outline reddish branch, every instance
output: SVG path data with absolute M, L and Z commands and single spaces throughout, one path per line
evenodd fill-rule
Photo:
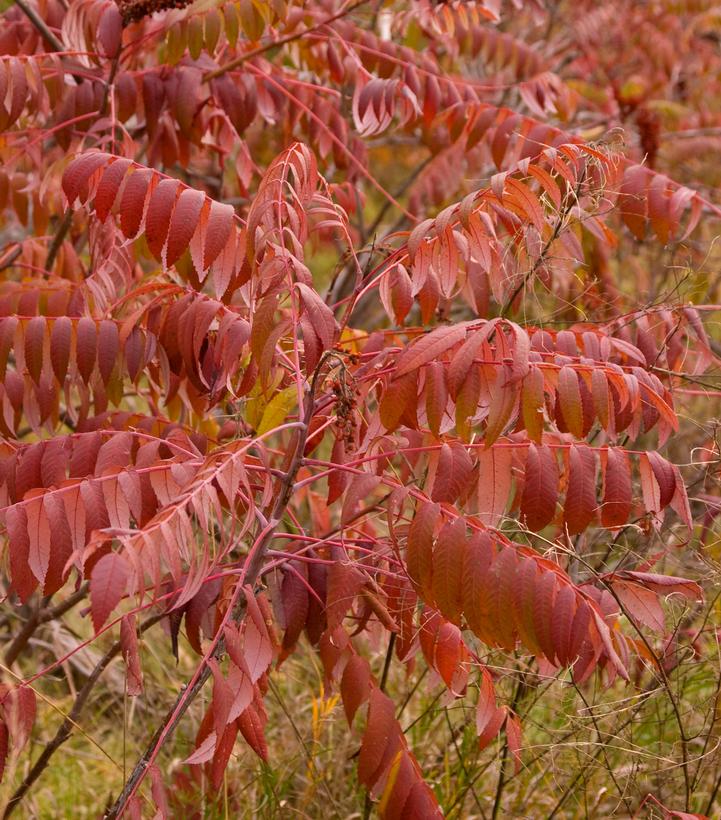
M 321 358 L 314 372 L 309 390 L 306 396 L 302 424 L 296 435 L 296 442 L 288 469 L 280 480 L 276 499 L 268 520 L 268 525 L 249 556 L 235 590 L 234 597 L 243 585 L 254 587 L 277 529 L 282 521 L 292 495 L 297 474 L 303 463 L 303 456 L 314 411 L 316 390 L 323 367 L 329 358 L 338 357 L 334 352 L 326 352 Z M 184 686 L 151 739 L 144 753 L 136 764 L 116 801 L 104 815 L 104 820 L 114 820 L 121 816 L 143 779 L 163 743 L 167 741 L 187 710 L 210 676 L 211 670 L 208 660 L 221 657 L 224 653 L 224 643 L 222 637 L 216 636 L 215 647 L 199 668 L 188 686 Z M 236 624 L 241 622 L 245 612 L 245 605 L 240 603 L 231 617 Z

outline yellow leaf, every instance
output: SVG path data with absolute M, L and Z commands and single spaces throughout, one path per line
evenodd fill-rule
M 257 429 L 257 434 L 263 434 L 273 429 L 283 423 L 291 409 L 296 405 L 296 386 L 292 385 L 275 394 L 265 408 L 260 422 Z
M 399 771 L 403 756 L 403 749 L 400 749 L 396 754 L 390 767 L 388 777 L 382 795 L 380 802 L 378 806 L 379 815 L 383 816 L 385 810 L 392 794 Z

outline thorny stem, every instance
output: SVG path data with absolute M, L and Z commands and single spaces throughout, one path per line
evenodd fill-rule
M 316 389 L 324 365 L 329 359 L 338 356 L 334 351 L 326 351 L 316 366 L 305 401 L 304 413 L 288 469 L 281 478 L 275 503 L 268 519 L 269 523 L 255 544 L 247 561 L 236 591 L 244 584 L 253 587 L 259 577 L 265 558 L 291 498 L 297 473 L 302 465 L 310 424 L 314 414 Z M 136 764 L 117 799 L 104 815 L 104 820 L 115 820 L 121 816 L 135 793 L 161 746 L 169 737 L 211 674 L 211 670 L 207 661 L 211 658 L 207 655 L 188 686 L 183 686 L 178 696 L 154 734 L 144 753 Z M 210 654 L 217 659 L 224 653 L 224 641 L 217 637 L 215 647 Z M 231 617 L 237 624 L 242 618 L 245 607 L 240 605 Z

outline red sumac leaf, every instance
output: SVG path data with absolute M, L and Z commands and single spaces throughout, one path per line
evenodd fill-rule
M 42 496 L 36 496 L 25 504 L 29 540 L 28 549 L 28 566 L 39 582 L 44 583 L 50 561 L 51 539 L 50 526 Z
M 46 332 L 46 322 L 45 317 L 37 316 L 30 320 L 25 327 L 25 348 L 24 352 L 25 362 L 33 381 L 38 385 L 43 365 L 44 353 L 44 344 Z
M 594 520 L 597 505 L 596 498 L 596 460 L 594 452 L 585 446 L 572 445 L 568 454 L 568 468 L 566 496 L 564 510 L 564 524 L 569 534 L 574 535 L 584 530 Z
M 495 716 L 498 709 L 492 679 L 489 673 L 485 668 L 481 667 L 478 701 L 476 707 L 476 726 L 477 734 L 481 735 L 486 727 Z
M 210 779 L 212 787 L 217 790 L 222 787 L 224 775 L 232 752 L 239 729 L 239 723 L 235 721 L 226 726 L 216 745 L 211 766 L 211 775 Z
M 426 609 L 421 617 L 420 644 L 427 662 L 438 674 L 452 693 L 459 697 L 465 692 L 468 676 L 467 662 L 468 653 L 459 627 L 439 615 L 434 611 Z
M 492 576 L 492 564 L 495 557 L 495 547 L 488 533 L 483 532 L 473 534 L 465 543 L 462 570 L 462 600 L 464 616 L 471 630 L 482 640 L 491 644 L 495 643 L 490 625 L 491 602 L 491 589 L 495 584 L 495 580 Z
M 97 327 L 95 321 L 87 317 L 83 317 L 78 321 L 77 328 L 77 333 L 76 354 L 78 371 L 86 384 L 89 382 L 94 368 L 97 352 Z
M 556 596 L 552 624 L 551 635 L 557 660 L 563 666 L 567 665 L 574 660 L 570 652 L 572 627 L 576 610 L 576 594 L 573 588 L 568 584 L 560 584 Z
M 490 386 L 490 398 L 485 439 L 486 447 L 490 447 L 504 431 L 511 419 L 519 393 L 519 383 L 512 380 L 512 370 L 510 365 L 504 364 L 502 368 L 498 368 L 495 381 Z
M 171 815 L 166 793 L 161 772 L 155 764 L 148 765 L 148 771 L 150 775 L 151 783 L 151 794 L 156 807 L 161 818 L 169 818 Z
M 72 339 L 72 323 L 69 317 L 59 317 L 53 322 L 51 331 L 50 344 L 50 358 L 54 374 L 60 385 L 64 384 L 70 358 L 71 345 Z
M 203 255 L 203 269 L 208 269 L 218 256 L 228 241 L 233 226 L 234 216 L 234 210 L 232 206 L 211 200 L 210 210 L 207 217 L 202 213 L 199 228 L 203 233 L 204 238 Z
M 264 618 L 253 591 L 250 587 L 245 587 L 247 614 L 245 622 L 244 643 L 245 658 L 250 676 L 253 683 L 266 671 L 272 660 L 273 654 L 273 647 Z
M 368 719 L 361 746 L 358 762 L 358 777 L 361 783 L 371 789 L 382 774 L 382 764 L 389 746 L 393 742 L 397 727 L 394 704 L 392 700 L 377 688 L 373 687 L 370 693 Z
M 478 454 L 478 483 L 477 492 L 479 517 L 487 526 L 498 527 L 510 501 L 512 482 L 512 474 L 513 452 L 512 448 L 497 445 L 483 450 Z
M 338 329 L 337 323 L 330 308 L 312 288 L 302 283 L 296 283 L 296 287 L 300 293 L 302 302 L 309 316 L 314 330 L 323 344 L 325 351 L 333 346 Z
M 465 448 L 456 442 L 452 444 L 443 443 L 439 451 L 433 454 L 431 467 L 428 480 L 431 487 L 430 494 L 433 502 L 441 502 L 454 503 L 464 491 L 468 490 L 469 479 L 472 471 L 472 462 Z
M 445 380 L 445 368 L 441 362 L 431 362 L 426 366 L 425 375 L 426 379 L 425 390 L 425 397 L 426 415 L 430 429 L 437 438 L 440 434 L 441 425 L 448 401 L 448 393 Z
M 554 518 L 558 496 L 559 479 L 557 462 L 552 450 L 546 446 L 531 443 L 528 450 L 521 506 L 521 513 L 529 529 L 538 532 L 550 523 Z
M 381 423 L 390 432 L 394 431 L 404 419 L 408 421 L 408 417 L 412 416 L 411 420 L 415 419 L 415 408 L 417 397 L 417 373 L 409 373 L 403 377 L 393 379 L 385 391 L 381 400 L 379 411 Z M 417 423 L 408 426 L 416 427 Z
M 541 443 L 544 420 L 544 380 L 542 370 L 537 367 L 532 367 L 523 381 L 521 393 L 521 408 L 523 424 L 530 438 L 537 443 Z
M 174 264 L 188 247 L 191 239 L 197 227 L 202 208 L 207 198 L 203 192 L 190 188 L 185 188 L 180 194 L 175 204 L 168 233 L 166 256 L 166 265 L 169 267 Z
M 641 453 L 639 457 L 639 465 L 642 495 L 645 508 L 653 517 L 657 517 L 662 509 L 661 500 L 661 490 L 656 476 L 647 453 Z
M 117 326 L 115 322 L 108 320 L 102 320 L 99 326 L 97 344 L 97 355 L 98 367 L 103 383 L 107 385 L 114 368 L 119 351 L 119 335 Z
M 630 513 L 632 504 L 632 491 L 630 465 L 628 455 L 622 450 L 618 448 L 606 448 L 601 451 L 601 465 L 603 481 L 603 501 L 600 509 L 601 515 L 601 522 L 604 527 L 616 527 L 623 526 L 626 522 Z
M 100 17 L 97 30 L 97 38 L 102 48 L 104 55 L 109 58 L 114 58 L 117 54 L 120 48 L 123 28 L 123 21 L 117 6 L 111 2 L 106 5 Z
M 676 478 L 674 472 L 673 466 L 656 451 L 649 451 L 647 455 L 650 465 L 659 487 L 659 499 L 661 510 L 670 504 L 676 490 Z
M 134 168 L 125 183 L 119 208 L 121 228 L 126 238 L 133 239 L 138 235 L 145 211 L 145 202 L 152 173 L 151 169 Z
M 608 576 L 612 578 L 621 578 L 631 580 L 659 594 L 666 595 L 677 593 L 692 600 L 703 600 L 703 590 L 699 584 L 689 579 L 639 571 L 623 570 Z
M 627 610 L 628 614 L 640 624 L 662 634 L 665 632 L 665 618 L 656 593 L 635 583 L 619 580 L 615 580 L 610 582 L 614 592 L 618 597 L 623 607 Z
M 115 202 L 120 186 L 133 162 L 128 159 L 115 159 L 104 171 L 97 188 L 94 199 L 94 206 L 96 215 L 101 222 L 105 221 Z
M 407 541 L 406 564 L 409 577 L 418 591 L 421 598 L 428 604 L 433 604 L 433 539 L 434 529 L 440 514 L 440 505 L 425 503 L 418 506 L 410 526 Z
M 130 573 L 130 568 L 125 558 L 118 553 L 112 552 L 100 558 L 93 568 L 90 583 L 90 592 L 91 612 L 94 628 L 97 633 L 104 624 L 107 619 L 125 594 Z
M 79 195 L 85 196 L 87 192 L 86 186 L 93 173 L 108 162 L 111 158 L 109 154 L 98 152 L 92 152 L 78 157 L 70 163 L 63 173 L 62 186 L 71 207 Z
M 513 713 L 509 711 L 505 725 L 508 748 L 514 762 L 514 769 L 517 776 L 520 772 L 522 763 L 520 754 L 522 741 L 522 731 L 519 718 Z
M 576 438 L 581 439 L 584 434 L 583 411 L 578 375 L 574 369 L 568 366 L 563 366 L 560 371 L 558 378 L 558 400 L 560 404 L 562 415 L 568 429 Z
M 9 544 L 9 552 L 10 574 L 13 588 L 23 602 L 27 600 L 38 584 L 38 580 L 30 566 L 29 560 L 30 542 L 27 517 L 24 505 L 16 505 L 7 509 L 5 521 Z
M 467 322 L 437 328 L 410 345 L 408 349 L 399 357 L 396 373 L 397 378 L 413 371 L 432 361 L 465 338 Z
M 507 714 L 504 708 L 498 708 L 492 713 L 487 723 L 481 732 L 479 732 L 478 745 L 481 750 L 487 747 L 496 737 L 500 731 L 507 717 Z
M 264 728 L 267 718 L 261 704 L 254 703 L 247 707 L 237 719 L 237 725 L 246 741 L 256 754 L 264 761 L 268 761 L 268 750 L 264 732 Z
M 211 760 L 214 754 L 217 743 L 217 737 L 215 732 L 211 731 L 196 748 L 190 756 L 186 758 L 183 762 L 190 765 L 199 765 L 207 762 Z
M 558 586 L 556 574 L 552 571 L 543 571 L 534 586 L 534 594 L 533 607 L 534 625 L 539 642 L 544 655 L 549 662 L 554 663 L 556 654 L 556 648 L 554 643 L 553 634 L 554 608 Z
M 436 605 L 448 620 L 456 624 L 460 623 L 460 616 L 462 609 L 462 563 L 465 550 L 466 532 L 465 522 L 461 517 L 451 523 L 447 523 L 440 531 L 435 548 L 432 554 L 432 590 Z
M 344 670 L 340 688 L 345 712 L 349 725 L 351 725 L 358 708 L 369 699 L 371 691 L 371 673 L 368 661 L 354 654 L 349 660 Z
M 162 179 L 151 195 L 148 203 L 145 228 L 145 234 L 149 249 L 158 260 L 162 260 L 162 252 L 167 240 L 171 217 L 180 186 L 179 181 L 172 179 Z
M 22 685 L 10 690 L 5 696 L 2 703 L 2 708 L 15 751 L 19 752 L 28 741 L 36 718 L 37 710 L 37 698 L 35 692 L 30 686 Z
M 346 614 L 351 607 L 364 582 L 362 572 L 349 564 L 337 562 L 328 568 L 328 578 L 326 612 L 328 622 L 328 626 L 331 630 L 340 625 Z

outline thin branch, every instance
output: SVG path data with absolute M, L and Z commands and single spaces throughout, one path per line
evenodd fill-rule
M 0 261 L 0 272 L 1 272 L 12 266 L 16 259 L 21 255 L 22 251 L 22 244 L 18 244 L 16 248 L 8 253 L 5 258 Z
M 16 5 L 20 8 L 35 27 L 45 39 L 52 47 L 54 51 L 61 52 L 65 51 L 65 46 L 49 28 L 45 22 L 40 18 L 36 11 L 23 0 L 15 0 Z
M 95 666 L 82 689 L 78 692 L 72 708 L 58 729 L 54 737 L 45 747 L 40 756 L 10 799 L 3 814 L 3 820 L 6 820 L 19 805 L 26 793 L 47 767 L 50 760 L 59 747 L 68 740 L 77 724 L 83 708 L 100 676 L 110 663 L 121 651 L 121 643 L 118 639 L 108 650 Z M 139 627 L 139 634 L 144 632 L 168 614 L 164 612 L 148 617 Z
M 553 244 L 557 240 L 565 225 L 571 205 L 578 200 L 586 175 L 584 170 L 579 179 L 571 196 L 566 197 L 563 208 L 559 214 L 551 234 L 538 257 L 530 269 L 525 275 L 504 304 L 499 314 L 502 318 L 506 317 L 517 297 L 544 261 Z
M 220 76 L 241 66 L 246 62 L 272 49 L 294 41 L 335 21 L 344 17 L 370 0 L 356 0 L 349 5 L 343 8 L 338 12 L 309 27 L 281 38 L 266 43 L 238 57 L 210 72 L 203 77 L 203 82 L 208 82 Z
M 508 742 L 507 739 L 503 746 L 498 779 L 495 794 L 493 807 L 491 816 L 492 820 L 496 820 L 500 807 L 505 786 L 507 782 L 505 775 L 505 765 L 508 754 Z M 510 708 L 513 713 L 517 712 L 519 704 L 525 695 L 528 688 L 525 677 L 522 673 L 518 680 Z
M 38 627 L 63 615 L 86 597 L 88 590 L 88 583 L 81 586 L 76 592 L 54 606 L 48 608 L 49 598 L 43 598 L 40 602 L 38 607 L 12 641 L 5 654 L 5 664 L 10 668 L 25 647 Z
M 450 735 L 450 739 L 456 752 L 457 758 L 469 787 L 465 791 L 470 790 L 477 808 L 481 816 L 485 820 L 486 816 L 472 780 L 471 776 L 469 772 L 461 749 L 458 744 L 456 731 L 451 723 L 447 706 L 444 710 L 445 719 Z
M 68 207 L 49 248 L 45 263 L 45 271 L 51 272 L 60 249 L 65 238 L 71 226 L 73 217 L 73 211 L 71 207 Z
M 268 519 L 269 523 L 250 554 L 241 577 L 243 584 L 253 587 L 259 576 L 268 551 L 284 515 L 292 494 L 295 480 L 302 463 L 309 429 L 315 406 L 315 394 L 322 369 L 329 358 L 339 356 L 332 351 L 326 351 L 319 361 L 312 378 L 310 389 L 306 395 L 303 420 L 297 434 L 295 446 L 288 469 L 281 479 L 275 503 Z M 190 685 L 184 686 L 151 739 L 145 751 L 136 764 L 117 799 L 104 815 L 104 820 L 115 820 L 121 816 L 144 777 L 149 766 L 157 754 L 161 745 L 166 742 L 211 674 L 207 656 L 200 669 L 196 672 Z M 224 655 L 224 641 L 219 638 L 211 654 L 216 659 Z M 245 607 L 240 605 L 232 618 L 237 624 L 242 618 Z
M 396 634 L 394 631 L 390 636 L 379 686 L 381 692 L 385 692 L 396 640 Z M 372 808 L 372 801 L 369 792 L 366 792 L 364 803 L 363 820 L 368 820 L 370 816 Z

